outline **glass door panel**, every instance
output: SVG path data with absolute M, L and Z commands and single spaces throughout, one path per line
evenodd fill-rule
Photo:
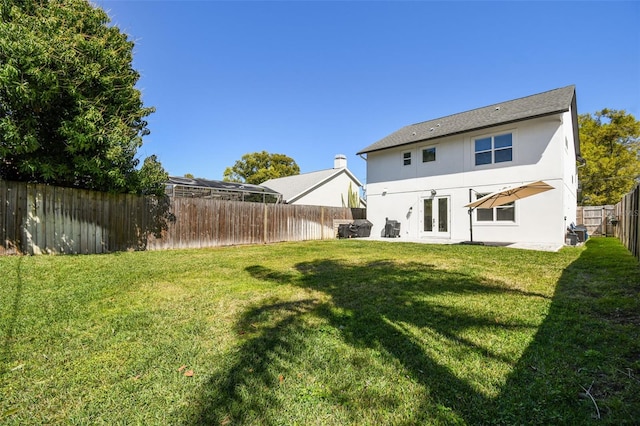
M 426 232 L 433 232 L 433 199 L 424 199 L 424 215 L 423 220 L 424 218 L 423 224 L 424 222 L 423 231 Z
M 425 237 L 429 237 L 450 238 L 450 196 L 443 196 L 439 197 L 422 198 L 422 218 L 421 235 Z
M 442 198 L 438 198 L 438 232 L 448 232 L 448 220 L 449 222 L 448 214 L 449 210 L 448 209 L 448 200 L 447 196 Z

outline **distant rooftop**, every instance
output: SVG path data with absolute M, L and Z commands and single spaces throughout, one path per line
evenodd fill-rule
M 358 186 L 362 186 L 359 180 L 348 170 L 346 156 L 342 154 L 337 154 L 334 159 L 334 168 L 278 178 L 270 179 L 261 184 L 281 194 L 285 202 L 289 203 L 293 202 L 331 179 L 341 173 L 345 173 L 351 177 Z
M 263 183 L 267 187 L 282 194 L 284 201 L 290 202 L 327 180 L 344 169 L 327 169 L 324 170 L 295 175 L 273 179 L 271 179 Z
M 281 194 L 269 188 L 263 186 L 244 183 L 230 182 L 197 178 L 175 177 L 169 177 L 168 181 L 165 185 L 167 195 L 177 197 L 204 198 L 208 198 L 228 200 L 246 201 L 281 202 Z

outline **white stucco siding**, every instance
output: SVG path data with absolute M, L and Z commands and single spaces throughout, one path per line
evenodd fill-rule
M 441 139 L 436 143 L 419 143 L 401 148 L 369 153 L 367 160 L 367 217 L 373 224 L 372 235 L 382 235 L 386 218 L 399 221 L 401 225 L 401 235 L 408 239 L 439 238 L 461 241 L 470 239 L 468 209 L 463 206 L 469 202 L 469 189 L 481 193 L 489 193 L 509 186 L 544 180 L 556 189 L 515 202 L 515 221 L 478 222 L 474 211 L 473 233 L 476 241 L 563 243 L 565 226 L 575 219 L 575 192 L 571 184 L 571 175 L 567 171 L 575 160 L 565 145 L 565 135 L 572 142 L 571 117 L 556 115 Z M 479 166 L 475 165 L 475 139 L 483 136 L 507 133 L 513 134 L 513 161 Z M 424 232 L 424 200 L 430 198 L 439 203 L 438 198 L 446 198 L 448 222 L 447 232 Z M 436 146 L 436 161 L 422 164 L 421 157 L 422 147 Z M 402 166 L 402 152 L 413 151 L 411 166 Z
M 489 180 L 504 180 L 499 176 L 502 170 L 507 175 L 513 173 L 513 167 L 533 165 L 532 175 L 551 177 L 558 176 L 562 169 L 558 167 L 560 148 L 564 141 L 558 133 L 561 123 L 559 115 L 505 126 L 441 139 L 430 142 L 426 141 L 382 151 L 369 153 L 367 159 L 367 184 L 434 176 L 454 175 L 461 173 L 476 172 L 475 180 L 479 176 L 487 175 Z M 474 159 L 474 139 L 512 132 L 513 138 L 513 158 L 512 162 L 476 166 Z M 422 163 L 422 148 L 436 147 L 436 162 Z M 412 163 L 408 166 L 403 165 L 403 154 L 407 152 L 412 152 Z
M 576 163 L 577 159 L 574 143 L 574 133 L 571 124 L 571 113 L 570 111 L 563 114 L 563 121 L 562 132 L 563 154 L 562 158 L 564 193 L 564 203 L 565 209 L 564 214 L 567 218 L 567 225 L 572 223 L 576 224 L 576 215 L 578 180 Z
M 324 182 L 319 186 L 300 197 L 295 200 L 295 204 L 339 207 L 343 207 L 343 198 L 345 204 L 348 203 L 348 196 L 349 184 L 351 183 L 352 191 L 359 191 L 358 183 L 354 181 L 345 173 L 340 173 L 329 180 Z
M 387 150 L 380 153 L 372 153 L 367 156 L 367 182 L 371 183 L 418 178 L 418 177 L 439 176 L 464 172 L 465 142 L 464 137 L 450 137 L 428 142 L 423 142 Z M 422 163 L 422 150 L 429 148 L 436 148 L 436 161 Z M 403 165 L 403 155 L 406 151 L 412 153 L 411 165 Z
M 425 183 L 425 188 L 437 188 L 435 196 L 431 195 L 431 189 L 409 192 L 387 192 L 368 196 L 367 218 L 373 223 L 372 235 L 380 235 L 384 232 L 385 218 L 401 222 L 401 236 L 411 239 L 449 239 L 455 241 L 462 241 L 470 239 L 468 209 L 464 206 L 469 203 L 469 188 L 439 188 L 436 182 Z M 564 220 L 558 221 L 559 216 L 564 218 L 563 188 L 560 180 L 546 181 L 557 189 L 515 202 L 515 222 L 477 222 L 477 212 L 473 212 L 473 231 L 475 240 L 510 242 L 563 242 L 562 232 Z M 424 232 L 424 214 L 423 205 L 425 199 L 437 200 L 442 197 L 448 198 L 448 234 L 437 236 Z M 502 186 L 475 186 L 480 193 L 487 193 L 499 190 Z

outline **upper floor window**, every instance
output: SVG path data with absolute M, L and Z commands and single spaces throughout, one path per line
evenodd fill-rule
M 422 150 L 422 161 L 423 163 L 435 161 L 436 159 L 436 150 L 435 146 L 430 148 L 426 148 Z
M 513 156 L 512 137 L 511 132 L 506 134 L 498 135 L 479 139 L 475 139 L 475 165 L 480 165 L 504 162 L 512 161 Z
M 406 166 L 411 165 L 412 153 L 410 152 L 404 152 L 403 155 L 403 165 Z

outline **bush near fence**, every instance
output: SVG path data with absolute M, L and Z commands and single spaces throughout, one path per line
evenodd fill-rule
M 365 217 L 365 209 L 268 204 L 193 198 L 143 197 L 130 194 L 114 194 L 36 184 L 0 181 L 0 254 L 89 254 L 131 250 L 153 250 L 179 248 L 194 248 L 336 238 L 336 223 Z

